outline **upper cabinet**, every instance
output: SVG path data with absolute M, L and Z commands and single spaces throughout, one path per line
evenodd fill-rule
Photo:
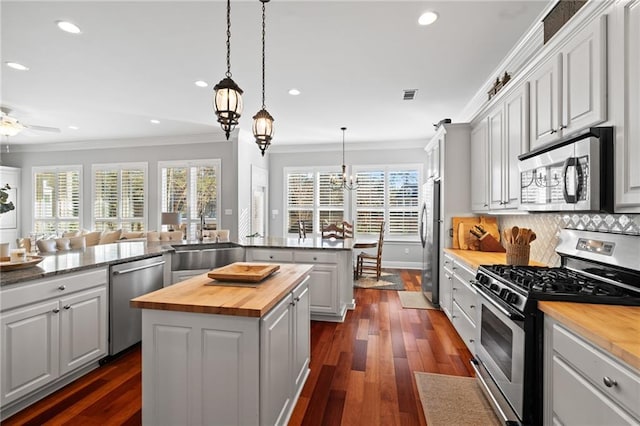
M 489 211 L 497 211 L 507 209 L 517 209 L 519 205 L 520 182 L 517 156 L 529 150 L 528 105 L 529 84 L 524 83 L 510 91 L 504 98 L 490 109 L 487 115 L 474 126 L 471 134 L 472 168 L 472 210 L 478 212 Z
M 612 100 L 615 111 L 616 138 L 615 151 L 616 158 L 615 177 L 616 192 L 615 199 L 615 212 L 640 213 L 640 145 L 640 77 L 640 20 L 640 0 L 628 0 L 617 3 L 611 30 L 614 38 L 615 48 L 611 52 L 611 69 L 614 75 L 610 80 L 613 92 Z
M 551 56 L 541 63 L 528 79 L 531 91 L 530 102 L 531 117 L 530 148 L 533 149 L 602 122 L 606 120 L 606 57 L 606 14 L 590 23 L 566 41 L 561 47 L 558 53 Z
M 440 177 L 440 146 L 442 142 L 443 137 L 438 137 L 436 142 L 432 142 L 425 148 L 427 155 L 427 169 L 426 178 L 436 178 Z
M 472 127 L 470 139 L 471 143 L 471 207 L 474 212 L 486 212 L 489 208 L 489 165 L 487 119 L 480 121 Z

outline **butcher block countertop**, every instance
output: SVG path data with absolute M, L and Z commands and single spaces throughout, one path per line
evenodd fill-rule
M 474 269 L 477 269 L 479 265 L 488 264 L 506 264 L 506 253 L 492 252 L 486 252 L 470 250 L 465 250 L 445 248 L 444 251 L 453 256 L 466 263 Z M 528 265 L 537 266 L 547 266 L 543 264 L 535 261 L 530 261 Z
M 539 301 L 538 309 L 566 326 L 604 350 L 621 359 L 640 371 L 640 307 L 558 302 Z
M 281 300 L 311 272 L 313 266 L 301 264 L 281 264 L 279 270 L 262 282 L 248 285 L 225 282 L 218 285 L 205 285 L 218 282 L 204 274 L 193 277 L 181 282 L 133 299 L 130 303 L 132 307 L 146 309 L 178 311 L 197 313 L 252 317 L 262 317 Z

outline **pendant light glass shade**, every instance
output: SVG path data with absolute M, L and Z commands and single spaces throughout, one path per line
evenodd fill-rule
M 269 146 L 271 142 L 274 130 L 273 123 L 274 120 L 267 110 L 263 108 L 253 117 L 253 132 L 254 136 L 263 156 L 264 156 L 266 150 Z
M 243 92 L 230 77 L 226 77 L 217 84 L 214 88 L 215 92 L 214 105 L 216 114 L 218 117 L 217 121 L 221 124 L 222 128 L 225 132 L 228 141 L 230 134 L 235 128 L 243 111 L 243 103 L 242 96 Z
M 265 46 L 266 24 L 265 4 L 271 0 L 259 0 L 262 4 L 262 109 L 253 116 L 253 132 L 256 144 L 259 146 L 262 156 L 264 156 L 266 150 L 269 146 L 273 137 L 274 129 L 273 124 L 274 120 L 270 113 L 266 110 L 265 103 Z
M 225 132 L 228 141 L 230 134 L 235 128 L 243 111 L 242 90 L 232 79 L 230 60 L 230 41 L 231 33 L 230 29 L 231 25 L 230 14 L 230 0 L 227 0 L 227 39 L 226 43 L 227 51 L 227 71 L 224 78 L 214 87 L 215 92 L 214 99 L 214 109 L 222 128 Z

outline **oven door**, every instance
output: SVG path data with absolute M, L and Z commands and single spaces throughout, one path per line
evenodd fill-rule
M 506 400 L 512 410 L 498 409 L 506 420 L 513 420 L 508 412 L 513 410 L 521 422 L 523 418 L 523 409 L 524 351 L 525 347 L 524 328 L 524 316 L 484 288 L 476 285 L 478 291 L 479 313 L 479 327 L 477 327 L 476 360 L 479 364 L 480 369 L 486 371 L 492 383 L 485 387 L 485 391 L 490 393 L 495 406 L 496 400 L 501 406 L 500 402 Z M 497 386 L 501 395 L 493 391 Z

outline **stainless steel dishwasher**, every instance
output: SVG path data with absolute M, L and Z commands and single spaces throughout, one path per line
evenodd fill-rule
M 141 295 L 154 291 L 163 287 L 163 273 L 165 261 L 161 256 L 110 266 L 110 277 L 109 302 L 110 306 L 109 327 L 109 355 L 114 355 L 135 344 L 141 340 L 141 310 L 130 306 L 130 300 Z

